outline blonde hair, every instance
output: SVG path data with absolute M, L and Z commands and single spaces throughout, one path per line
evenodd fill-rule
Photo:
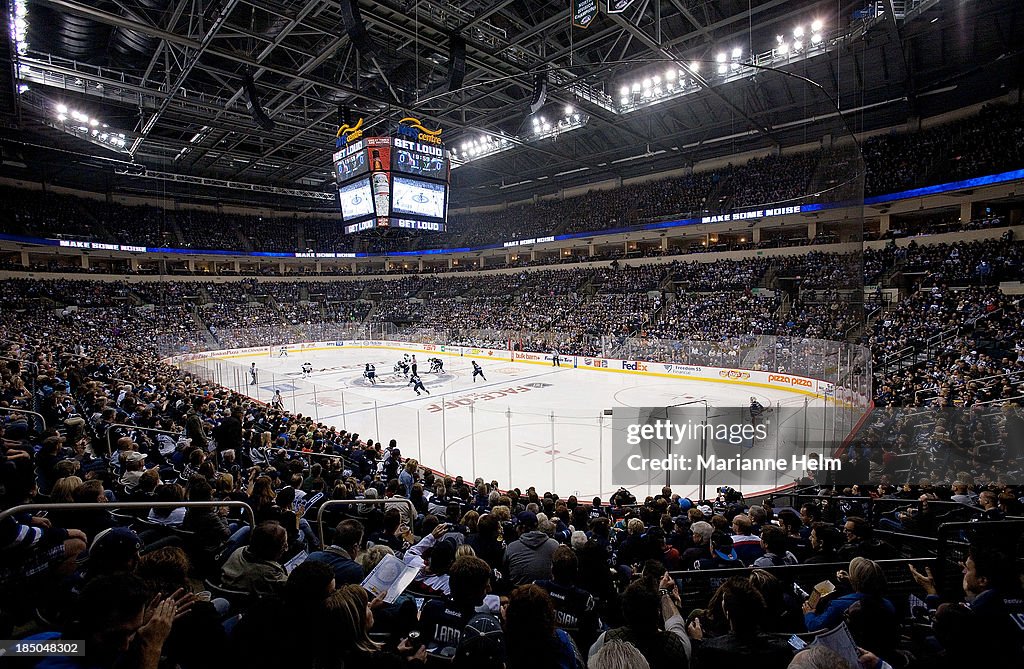
M 369 599 L 365 589 L 361 585 L 347 584 L 338 589 L 324 601 L 324 613 L 330 622 L 328 629 L 336 630 L 343 635 L 335 646 L 342 649 L 354 647 L 362 651 L 373 652 L 379 650 L 380 646 L 369 638 L 367 611 Z
M 467 544 L 463 544 L 458 546 L 455 553 L 455 559 L 466 556 L 471 557 L 477 557 L 474 549 L 471 545 Z
M 498 505 L 491 508 L 491 514 L 500 522 L 509 522 L 511 519 L 511 514 L 508 506 Z
M 58 503 L 69 503 L 74 501 L 72 497 L 75 490 L 83 484 L 83 480 L 77 476 L 69 476 L 58 480 L 51 489 L 50 496 L 51 502 Z
M 633 535 L 637 535 L 642 533 L 644 529 L 644 524 L 642 520 L 638 518 L 631 518 L 627 523 L 627 530 L 629 534 Z
M 870 595 L 881 595 L 886 587 L 886 577 L 880 565 L 875 561 L 862 557 L 856 557 L 851 560 L 849 567 L 850 583 L 854 591 Z
M 383 544 L 376 544 L 359 554 L 357 561 L 367 574 L 387 555 L 395 555 L 394 550 L 388 546 Z

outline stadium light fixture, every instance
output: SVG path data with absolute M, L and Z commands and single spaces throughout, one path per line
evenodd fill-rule
M 797 26 L 793 32 L 793 36 L 798 39 L 803 37 L 805 33 L 803 26 Z
M 15 46 L 16 55 L 22 56 L 27 55 L 28 51 L 27 35 L 29 26 L 27 4 L 27 0 L 14 0 L 11 4 L 10 37 Z
M 823 27 L 823 23 L 821 19 L 817 19 L 812 22 L 811 27 L 812 32 L 817 33 L 821 32 Z
M 727 59 L 728 58 L 726 53 L 725 52 L 721 52 L 716 55 L 716 62 L 719 63 L 725 63 Z
M 734 47 L 732 50 L 731 54 L 733 59 L 739 59 L 742 55 L 742 51 L 741 47 Z
M 55 122 L 47 122 L 48 125 L 80 139 L 84 139 L 100 146 L 120 152 L 125 152 L 124 148 L 128 142 L 125 134 L 110 130 L 108 124 L 102 122 L 97 118 L 75 109 L 70 109 L 65 103 L 54 104 Z

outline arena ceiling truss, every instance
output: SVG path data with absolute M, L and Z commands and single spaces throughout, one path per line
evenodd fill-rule
M 765 0 L 633 0 L 619 13 L 608 13 L 606 0 L 586 29 L 572 27 L 573 0 L 387 0 L 358 2 L 367 37 L 354 43 L 345 27 L 341 0 L 10 0 L 10 66 L 3 93 L 11 125 L 37 143 L 97 152 L 127 175 L 148 171 L 169 178 L 260 184 L 288 195 L 331 191 L 330 155 L 342 110 L 383 131 L 410 114 L 444 130 L 445 143 L 457 151 L 452 180 L 455 205 L 483 204 L 587 183 L 682 168 L 705 159 L 820 139 L 805 102 L 786 79 L 747 65 L 780 68 L 812 80 L 845 111 L 852 130 L 870 129 L 952 109 L 1020 85 L 1021 56 L 1012 36 L 1024 32 L 1024 11 L 1015 0 L 882 0 L 878 2 Z M 466 41 L 463 87 L 448 91 L 451 36 Z M 664 70 L 681 84 L 658 105 L 642 82 Z M 259 125 L 247 107 L 245 76 L 249 75 L 272 127 Z M 539 74 L 547 78 L 546 103 L 531 115 Z

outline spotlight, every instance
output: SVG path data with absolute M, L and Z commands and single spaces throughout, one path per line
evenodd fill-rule
M 56 108 L 56 109 L 59 114 L 66 115 L 68 111 L 68 109 L 66 105 L 62 104 L 58 104 Z
M 99 125 L 99 123 L 97 119 L 94 118 L 89 121 L 90 126 L 95 127 Z
M 620 103 L 622 106 L 626 106 L 629 102 L 629 98 L 628 97 L 625 97 L 621 98 Z
M 628 95 L 630 90 L 628 85 L 625 85 L 621 88 L 620 93 L 623 97 Z
M 691 62 L 690 67 L 691 71 L 695 72 L 699 71 L 700 67 L 700 62 L 698 61 L 695 61 Z
M 718 68 L 718 74 L 723 75 L 727 73 L 728 71 L 728 66 L 724 64 L 720 64 Z
M 812 22 L 811 28 L 812 32 L 820 32 L 823 27 L 823 21 L 819 19 Z
M 565 113 L 567 117 L 573 113 L 573 109 L 572 105 L 566 105 L 565 109 Z
M 811 43 L 815 45 L 819 44 L 822 40 L 822 35 L 819 33 L 813 33 L 811 39 Z
M 778 54 L 783 55 L 787 54 L 789 50 L 789 44 L 785 42 L 781 42 L 778 46 L 776 50 Z
M 641 83 L 639 82 L 635 82 L 632 86 L 632 90 L 633 92 L 637 92 L 641 90 Z
M 653 83 L 656 87 L 657 86 L 661 83 L 661 77 L 656 75 L 653 78 Z
M 671 81 L 675 79 L 676 77 L 676 70 L 672 69 L 668 69 L 665 74 L 665 78 L 667 81 Z
M 720 52 L 720 53 L 716 55 L 716 62 L 720 63 L 724 63 L 727 59 L 727 54 L 724 52 Z
M 793 46 L 794 51 L 799 51 L 801 50 L 803 46 L 803 42 L 799 39 L 794 41 Z
M 793 34 L 794 38 L 800 38 L 804 36 L 804 30 L 803 26 L 798 26 L 794 29 Z
M 545 122 L 544 124 L 543 122 L 542 128 L 545 132 L 550 131 L 551 127 L 550 124 Z
M 651 79 L 649 78 L 645 78 L 642 83 L 642 85 L 645 90 L 650 88 L 652 84 Z
M 737 59 L 741 57 L 742 55 L 742 49 L 739 47 L 735 47 L 732 51 L 732 58 Z

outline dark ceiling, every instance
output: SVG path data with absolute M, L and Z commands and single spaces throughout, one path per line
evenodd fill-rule
M 917 0 L 872 2 L 776 0 L 634 0 L 622 14 L 600 13 L 587 29 L 570 28 L 570 0 L 391 0 L 358 2 L 369 40 L 360 52 L 346 34 L 340 0 L 28 0 L 28 52 L 17 60 L 29 90 L 19 95 L 9 69 L 3 81 L 3 106 L 11 121 L 4 141 L 24 144 L 17 150 L 47 165 L 48 180 L 96 180 L 95 188 L 210 195 L 205 188 L 116 175 L 114 165 L 127 161 L 169 173 L 316 191 L 330 191 L 330 157 L 341 106 L 366 119 L 368 128 L 386 131 L 408 114 L 441 128 L 450 147 L 485 133 L 518 137 L 510 151 L 468 162 L 452 172 L 452 203 L 457 206 L 513 200 L 588 183 L 687 167 L 694 162 L 756 149 L 814 142 L 825 136 L 884 127 L 988 99 L 1020 86 L 1023 60 L 1018 35 L 1024 34 L 1024 10 L 1019 0 Z M 825 39 L 819 54 L 771 64 L 781 71 L 742 68 L 730 81 L 715 76 L 717 53 L 739 47 L 744 54 L 769 52 L 780 35 L 822 19 Z M 620 86 L 671 65 L 698 63 L 701 84 L 691 94 L 635 111 L 617 110 Z M 96 147 L 45 125 L 57 103 L 83 110 L 138 141 L 133 157 Z M 556 116 L 569 103 L 589 117 L 588 125 L 551 139 L 531 140 L 529 116 L 534 74 L 549 72 L 548 105 L 538 113 Z M 447 92 L 449 35 L 455 33 L 467 40 L 464 88 Z M 248 111 L 242 83 L 246 71 L 251 72 L 274 130 L 261 130 Z M 98 169 L 76 170 L 73 154 L 39 151 L 32 146 L 52 146 L 95 157 L 82 160 Z M 895 10 L 873 18 L 858 12 L 875 5 Z M 846 114 L 834 115 L 833 98 Z

